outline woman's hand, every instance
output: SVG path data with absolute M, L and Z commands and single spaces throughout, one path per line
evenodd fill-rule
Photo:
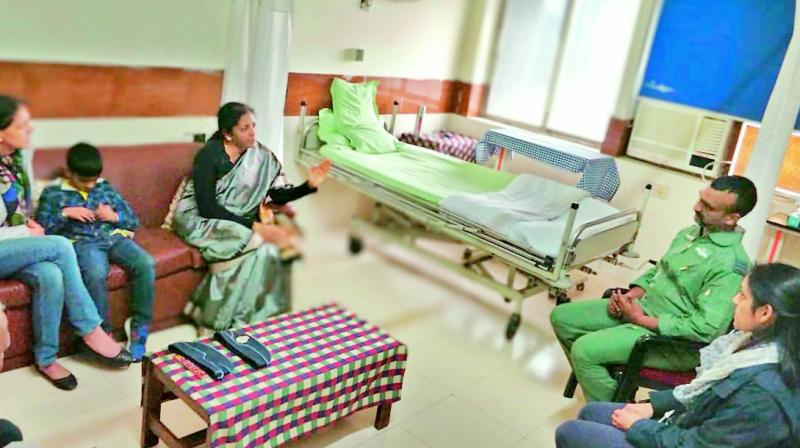
M 2 304 L 0 304 L 0 372 L 3 368 L 4 355 L 5 351 L 10 347 L 11 341 L 11 337 L 8 328 L 8 324 L 7 317 L 4 311 L 4 308 Z
M 274 211 L 269 204 L 262 203 L 259 208 L 259 219 L 260 223 L 265 224 L 273 224 L 275 219 Z
M 637 421 L 651 418 L 653 414 L 652 406 L 649 404 L 628 404 L 624 408 L 615 410 L 612 415 L 611 422 L 614 427 L 627 432 Z
M 629 403 L 631 404 L 626 404 L 623 410 L 637 414 L 644 418 L 648 419 L 652 418 L 654 411 L 651 403 Z
M 331 167 L 331 161 L 326 159 L 319 164 L 310 168 L 309 173 L 308 182 L 311 187 L 316 188 L 326 179 Z
M 36 237 L 37 236 L 45 236 L 45 230 L 39 223 L 32 219 L 29 219 L 26 224 L 29 230 L 30 236 Z
M 274 244 L 280 248 L 286 247 L 292 245 L 292 240 L 295 236 L 294 232 L 276 225 L 257 222 L 253 224 L 253 231 L 259 234 L 264 241 Z

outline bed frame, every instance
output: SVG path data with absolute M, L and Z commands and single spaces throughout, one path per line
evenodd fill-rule
M 595 274 L 586 264 L 596 260 L 603 259 L 619 265 L 618 256 L 637 257 L 633 248 L 652 185 L 647 184 L 639 210 L 623 211 L 582 225 L 574 232 L 574 222 L 579 203 L 572 204 L 557 256 L 541 255 L 507 240 L 491 230 L 396 191 L 387 188 L 376 181 L 349 169 L 333 165 L 330 176 L 339 180 L 375 201 L 375 207 L 370 219 L 354 218 L 351 224 L 349 247 L 351 254 L 357 254 L 363 249 L 362 235 L 369 233 L 404 246 L 440 264 L 497 292 L 507 301 L 514 304 L 506 329 L 506 339 L 512 339 L 520 326 L 522 301 L 545 290 L 559 304 L 569 302 L 566 291 L 574 285 L 581 291 L 588 274 Z M 297 163 L 310 168 L 324 159 L 318 152 L 320 145 L 316 136 L 317 118 L 306 123 L 306 106 L 304 101 L 300 108 L 300 119 L 297 138 Z M 462 260 L 455 261 L 433 252 L 417 244 L 418 239 L 431 239 L 457 243 L 464 246 Z M 633 220 L 612 228 L 584 237 L 590 228 L 627 216 L 633 216 Z M 506 271 L 505 279 L 495 277 L 484 264 L 492 260 Z M 578 275 L 569 275 L 576 268 L 583 272 Z

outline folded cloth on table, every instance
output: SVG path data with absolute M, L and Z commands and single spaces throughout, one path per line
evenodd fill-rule
M 169 351 L 180 355 L 188 359 L 201 368 L 213 378 L 219 380 L 233 371 L 234 365 L 226 356 L 210 346 L 201 342 L 180 342 L 169 345 Z
M 267 347 L 247 333 L 240 329 L 233 329 L 215 333 L 214 338 L 224 346 L 239 356 L 253 368 L 262 368 L 267 366 L 272 360 L 271 354 Z

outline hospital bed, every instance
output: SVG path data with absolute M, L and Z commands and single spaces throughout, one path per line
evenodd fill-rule
M 566 291 L 573 286 L 583 289 L 584 273 L 570 275 L 570 271 L 593 272 L 586 265 L 601 258 L 618 264 L 617 255 L 634 256 L 633 248 L 650 191 L 650 185 L 646 186 L 639 210 L 619 211 L 604 201 L 588 197 L 570 205 L 567 212 L 556 219 L 530 223 L 526 239 L 513 238 L 439 206 L 443 198 L 453 193 L 498 191 L 514 179 L 513 175 L 408 145 L 400 153 L 379 155 L 358 153 L 348 147 L 324 144 L 317 138 L 318 119 L 307 120 L 305 103 L 301 103 L 300 123 L 298 129 L 297 162 L 309 168 L 327 158 L 333 162 L 331 176 L 376 201 L 370 219 L 355 218 L 351 224 L 350 251 L 355 254 L 362 249 L 362 235 L 369 233 L 405 246 L 446 267 L 498 292 L 506 301 L 514 304 L 506 329 L 506 337 L 511 340 L 520 326 L 522 300 L 546 290 L 559 304 L 569 301 Z M 462 260 L 453 260 L 419 245 L 419 239 L 443 240 L 464 245 Z M 497 278 L 497 266 L 506 273 Z

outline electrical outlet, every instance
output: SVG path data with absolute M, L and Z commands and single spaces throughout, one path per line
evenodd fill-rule
M 669 191 L 669 189 L 666 185 L 660 184 L 653 184 L 653 192 L 654 196 L 660 199 L 665 200 L 667 199 Z

